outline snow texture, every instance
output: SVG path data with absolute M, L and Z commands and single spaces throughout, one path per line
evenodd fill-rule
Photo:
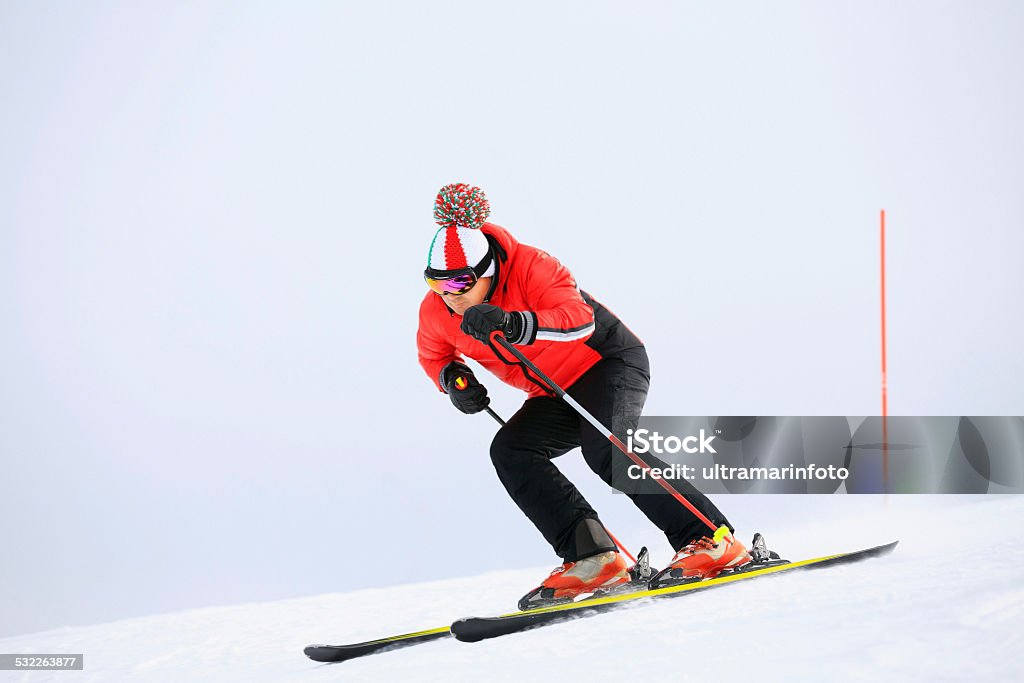
M 827 570 L 780 576 L 632 608 L 474 644 L 444 640 L 337 664 L 318 664 L 305 659 L 301 649 L 309 643 L 347 643 L 443 625 L 460 616 L 510 612 L 518 595 L 536 583 L 548 567 L 495 572 L 478 576 L 274 602 L 200 609 L 0 639 L 0 653 L 84 653 L 84 672 L 2 672 L 0 680 L 81 682 L 422 680 L 453 681 L 594 680 L 629 679 L 742 681 L 763 673 L 767 680 L 975 680 L 1018 680 L 1024 649 L 1024 547 L 1017 541 L 1024 516 L 1024 496 L 837 496 L 733 496 L 724 501 L 732 508 L 759 508 L 773 525 L 785 519 L 786 528 L 761 528 L 771 545 L 792 559 L 871 546 L 897 538 L 902 542 L 891 556 Z M 654 559 L 663 563 L 670 551 L 658 546 Z M 410 567 L 428 558 L 410 558 Z

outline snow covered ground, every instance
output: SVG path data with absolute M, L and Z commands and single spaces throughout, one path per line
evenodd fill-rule
M 748 517 L 757 509 L 769 544 L 793 559 L 874 545 L 898 538 L 901 545 L 888 557 L 823 571 L 783 575 L 474 644 L 445 640 L 328 666 L 305 659 L 301 648 L 313 642 L 351 642 L 446 624 L 458 616 L 509 612 L 519 594 L 535 584 L 551 567 L 537 567 L 415 585 L 332 594 L 277 602 L 201 609 L 0 639 L 0 653 L 84 653 L 84 672 L 1 672 L 0 681 L 110 681 L 358 681 L 651 680 L 886 680 L 1019 680 L 1024 656 L 1024 550 L 1019 531 L 1024 521 L 1024 496 L 732 496 L 724 502 Z M 662 542 L 653 558 L 662 563 L 669 554 Z

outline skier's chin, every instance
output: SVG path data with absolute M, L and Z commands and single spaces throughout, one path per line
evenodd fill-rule
M 469 305 L 463 302 L 456 304 L 449 302 L 448 305 L 453 311 L 456 315 L 462 316 L 469 307 Z

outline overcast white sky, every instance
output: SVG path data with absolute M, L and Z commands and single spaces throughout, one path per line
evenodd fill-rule
M 878 212 L 888 211 L 890 414 L 1024 414 L 1024 329 L 1021 324 L 1024 133 L 1024 8 L 1016 2 L 733 2 L 306 3 L 4 2 L 0 11 L 0 635 L 190 607 L 287 597 L 555 562 L 550 550 L 502 491 L 486 454 L 494 424 L 485 416 L 464 417 L 433 389 L 415 361 L 414 337 L 435 192 L 450 181 L 480 184 L 492 200 L 492 220 L 561 258 L 583 286 L 615 311 L 647 342 L 654 366 L 649 415 L 877 414 L 879 407 Z M 624 498 L 610 495 L 574 454 L 562 465 L 624 541 L 666 545 Z M 720 498 L 721 507 L 749 529 L 772 498 Z M 491 382 L 496 410 L 510 415 L 522 397 Z

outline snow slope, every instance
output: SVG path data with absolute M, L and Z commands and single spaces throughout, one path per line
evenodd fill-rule
M 747 680 L 756 672 L 772 680 L 1018 680 L 1024 655 L 1024 551 L 1019 532 L 1024 519 L 1024 496 L 889 496 L 731 496 L 729 508 L 757 509 L 780 529 L 761 527 L 771 545 L 792 559 L 868 546 L 899 538 L 902 544 L 888 557 L 823 571 L 783 575 L 474 644 L 446 640 L 332 665 L 312 663 L 301 654 L 304 645 L 315 642 L 350 642 L 446 624 L 457 616 L 509 612 L 519 594 L 537 582 L 549 567 L 508 571 L 437 582 L 318 596 L 278 602 L 201 609 L 0 639 L 0 653 L 85 653 L 84 672 L 0 672 L 0 681 L 244 681 L 435 680 L 439 681 L 570 680 Z M 662 563 L 669 553 L 661 542 L 654 559 Z

